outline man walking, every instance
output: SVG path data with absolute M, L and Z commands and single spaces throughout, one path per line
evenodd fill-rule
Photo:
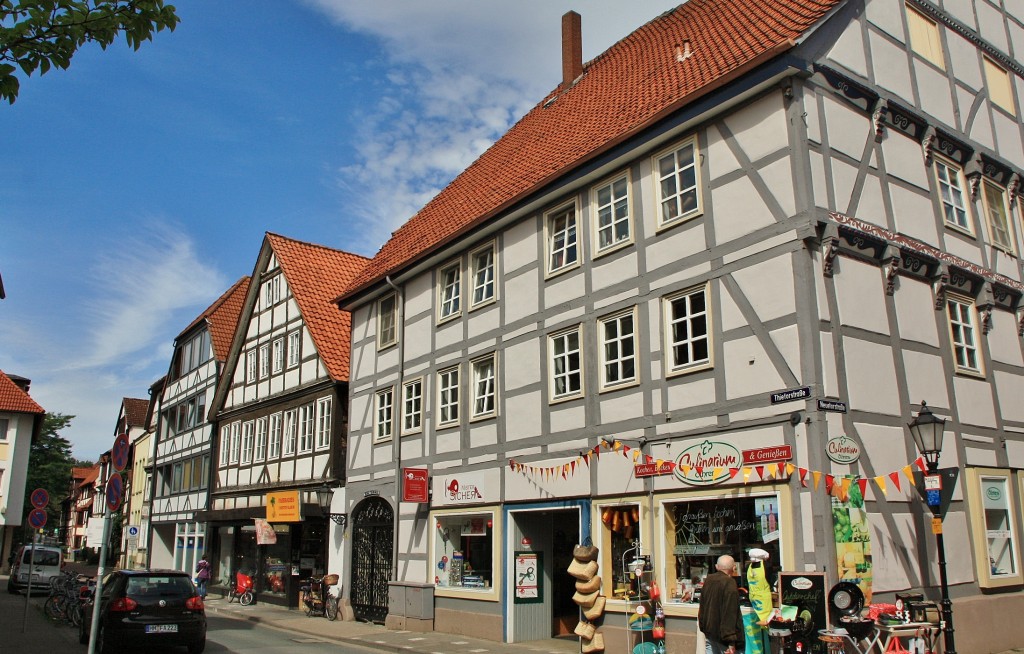
M 738 586 L 731 573 L 735 568 L 735 562 L 732 556 L 722 555 L 716 562 L 716 571 L 708 575 L 704 582 L 701 594 L 698 616 L 698 624 L 705 637 L 707 654 L 735 654 L 744 641 L 744 629 L 740 611 Z

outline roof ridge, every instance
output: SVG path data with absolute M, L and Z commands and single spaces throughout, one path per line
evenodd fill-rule
M 266 234 L 269 237 L 279 238 L 293 243 L 310 247 L 322 249 L 337 253 L 361 258 L 370 261 L 369 257 L 338 248 L 333 247 L 318 243 L 298 239 L 273 232 L 267 231 Z

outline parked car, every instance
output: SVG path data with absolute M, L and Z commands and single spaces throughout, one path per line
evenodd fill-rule
M 62 553 L 60 547 L 27 545 L 20 547 L 13 558 L 11 572 L 8 582 L 8 593 L 16 593 L 28 587 L 31 574 L 31 583 L 33 588 L 49 589 L 51 577 L 59 575 L 63 566 Z
M 100 615 L 96 643 L 96 652 L 103 654 L 119 652 L 128 647 L 146 648 L 155 645 L 186 645 L 190 654 L 200 654 L 205 649 L 207 625 L 204 604 L 188 572 L 168 570 L 118 570 L 105 575 L 99 599 Z M 86 617 L 79 629 L 79 641 L 84 644 L 89 642 L 94 597 L 87 600 L 83 610 Z

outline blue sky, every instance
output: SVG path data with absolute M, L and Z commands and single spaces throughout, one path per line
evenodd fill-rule
M 24 79 L 16 104 L 1 106 L 0 274 L 8 297 L 0 302 L 0 370 L 32 379 L 31 395 L 48 411 L 77 416 L 65 432 L 78 458 L 93 459 L 110 447 L 122 397 L 146 398 L 149 385 L 167 372 L 174 337 L 239 277 L 251 273 L 265 231 L 372 256 L 385 239 L 561 80 L 560 16 L 571 8 L 582 15 L 584 59 L 590 59 L 639 26 L 679 3 L 674 0 L 522 0 L 380 0 L 178 0 L 179 28 L 159 34 L 136 53 L 120 42 L 104 51 L 93 45 L 83 46 L 68 69 Z

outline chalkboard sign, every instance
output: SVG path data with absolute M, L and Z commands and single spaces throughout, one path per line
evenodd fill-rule
M 779 592 L 781 604 L 785 605 L 796 606 L 798 615 L 805 610 L 810 611 L 815 625 L 810 651 L 820 654 L 827 654 L 827 644 L 816 639 L 817 631 L 829 628 L 826 581 L 824 573 L 810 572 L 803 573 L 787 572 L 780 572 L 779 577 Z

